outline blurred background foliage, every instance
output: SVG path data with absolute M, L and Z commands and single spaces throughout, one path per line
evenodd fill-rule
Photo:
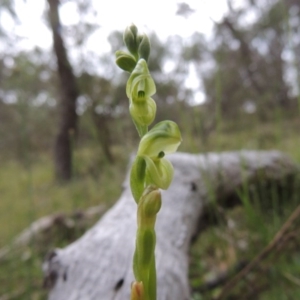
M 14 44 L 19 37 L 12 32 L 8 33 L 0 26 L 0 41 L 1 45 L 0 60 L 0 247 L 13 246 L 4 259 L 0 254 L 0 299 L 45 299 L 45 292 L 42 288 L 41 264 L 45 255 L 51 248 L 65 245 L 75 239 L 98 219 L 99 215 L 87 220 L 79 221 L 77 212 L 102 204 L 108 209 L 119 196 L 129 156 L 136 149 L 138 138 L 128 112 L 128 102 L 125 92 L 127 75 L 116 68 L 114 61 L 114 51 L 123 47 L 122 32 L 116 31 L 110 33 L 108 39 L 112 51 L 96 56 L 85 50 L 88 38 L 99 26 L 87 21 L 85 16 L 92 8 L 90 1 L 76 1 L 82 18 L 78 24 L 57 29 L 69 55 L 79 94 L 75 101 L 76 114 L 78 118 L 77 133 L 72 139 L 70 155 L 72 163 L 71 177 L 63 181 L 54 171 L 53 151 L 60 120 L 60 103 L 64 101 L 59 88 L 61 78 L 57 74 L 56 57 L 51 50 L 36 48 L 29 50 L 15 49 Z M 300 163 L 300 75 L 300 2 L 296 0 L 271 0 L 267 1 L 245 0 L 243 6 L 236 10 L 228 0 L 229 9 L 221 21 L 215 23 L 212 35 L 208 37 L 200 34 L 197 27 L 194 34 L 185 39 L 177 35 L 170 36 L 162 42 L 156 33 L 149 33 L 152 46 L 149 67 L 157 85 L 156 101 L 158 108 L 157 120 L 168 119 L 176 121 L 181 128 L 184 141 L 180 150 L 196 153 L 245 149 L 279 149 L 289 154 L 296 162 Z M 242 257 L 248 261 L 267 244 L 299 201 L 299 187 L 287 198 L 280 213 L 275 210 L 268 215 L 257 209 L 254 216 L 249 211 L 249 205 L 226 212 L 226 218 L 236 220 L 238 229 L 230 233 L 231 238 L 243 236 L 247 247 L 234 248 L 224 245 L 224 237 L 229 235 L 227 226 L 212 227 L 202 235 L 192 250 L 191 275 L 191 284 L 194 290 L 193 299 L 210 299 L 218 293 L 218 288 L 205 293 L 199 287 L 208 275 L 213 276 L 231 268 Z M 300 257 L 291 246 L 267 276 L 274 283 L 250 298 L 229 298 L 234 299 L 300 299 Z M 72 225 L 61 223 L 47 232 L 44 237 L 34 238 L 29 245 L 13 248 L 14 237 L 38 218 L 61 211 L 73 221 Z M 13 1 L 1 0 L 1 13 L 6 12 L 18 23 Z M 193 10 L 187 3 L 179 3 L 177 14 L 188 19 Z M 260 192 L 256 198 L 264 199 L 265 195 Z M 247 215 L 246 221 L 240 215 Z M 48 21 L 48 13 L 43 17 Z

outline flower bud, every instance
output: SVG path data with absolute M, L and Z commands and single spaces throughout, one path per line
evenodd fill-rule
M 129 28 L 133 34 L 135 38 L 136 36 L 137 38 L 138 33 L 138 29 L 136 25 L 132 23 L 129 27 Z
M 145 34 L 144 34 L 139 37 L 140 42 L 138 48 L 138 54 L 140 59 L 145 59 L 147 62 L 150 54 L 150 42 L 148 36 Z
M 133 56 L 130 55 L 123 51 L 116 51 L 115 55 L 116 57 L 116 64 L 122 69 L 131 73 L 135 68 L 136 64 L 136 61 Z
M 146 219 L 142 217 L 144 216 L 147 218 L 155 217 L 156 215 L 159 211 L 161 207 L 161 194 L 160 189 L 151 187 L 147 189 L 146 190 L 139 204 L 140 207 L 142 211 L 143 216 L 141 216 L 141 219 Z
M 134 120 L 137 125 L 147 126 L 151 124 L 154 120 L 156 115 L 156 104 L 155 102 L 152 98 L 148 97 L 145 101 L 136 101 L 132 100 L 129 108 L 131 116 Z
M 138 43 L 137 34 L 138 30 L 136 26 L 133 24 L 131 25 L 125 29 L 125 31 L 123 37 L 124 42 L 130 53 L 137 57 L 138 49 Z

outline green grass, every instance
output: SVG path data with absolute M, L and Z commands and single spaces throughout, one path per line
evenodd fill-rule
M 294 199 L 289 198 L 289 204 L 281 203 L 280 215 L 275 209 L 274 211 L 271 202 L 269 209 L 260 210 L 255 208 L 253 203 L 244 204 L 236 207 L 226 212 L 224 221 L 224 216 L 220 217 L 217 225 L 210 227 L 200 235 L 197 241 L 193 246 L 191 252 L 192 257 L 190 271 L 190 277 L 191 285 L 194 291 L 193 299 L 202 299 L 208 300 L 218 295 L 222 288 L 222 284 L 213 288 L 203 291 L 203 287 L 206 286 L 208 281 L 214 280 L 225 274 L 229 280 L 237 271 L 238 266 L 249 262 L 265 248 L 274 237 L 284 222 L 290 215 L 299 203 L 299 182 L 296 190 L 293 191 Z M 232 290 L 230 299 L 261 299 L 265 300 L 298 299 L 300 295 L 299 275 L 300 259 L 298 249 L 299 237 L 298 241 L 292 240 L 286 242 L 281 250 L 276 253 L 275 248 L 266 258 L 262 260 L 254 270 Z M 261 285 L 265 289 L 264 292 L 249 297 L 251 290 L 258 290 Z M 298 219 L 297 227 L 299 233 L 299 227 L 300 223 Z M 201 293 L 199 293 L 199 287 L 202 287 Z M 263 201 L 261 194 L 259 199 Z
M 183 143 L 179 150 L 198 153 L 212 151 L 214 152 L 244 149 L 255 150 L 269 150 L 274 149 L 282 151 L 291 156 L 295 161 L 300 162 L 300 137 L 299 133 L 300 123 L 300 118 L 297 116 L 292 117 L 288 116 L 284 116 L 282 120 L 273 120 L 265 123 L 257 121 L 254 115 L 244 115 L 242 118 L 230 120 L 223 122 L 220 131 L 212 131 L 208 138 L 206 138 L 204 142 L 199 131 L 199 125 L 196 132 L 192 132 L 192 129 L 184 128 L 189 126 L 188 116 L 185 118 L 186 122 L 184 122 Z M 199 119 L 201 118 L 201 114 L 195 113 L 194 118 Z
M 30 224 L 34 220 L 42 216 L 57 212 L 71 212 L 75 210 L 82 209 L 102 203 L 109 205 L 118 197 L 121 191 L 121 183 L 124 177 L 124 172 L 127 161 L 122 156 L 116 165 L 110 165 L 105 161 L 96 161 L 87 155 L 93 156 L 87 149 L 82 149 L 80 152 L 75 154 L 76 163 L 75 178 L 68 184 L 57 184 L 54 179 L 52 162 L 50 156 L 42 156 L 34 160 L 30 166 L 25 167 L 14 161 L 3 162 L 0 171 L 0 189 L 1 193 L 0 210 L 0 217 L 1 223 L 6 225 L 0 227 L 0 247 L 8 243 L 19 232 Z M 82 160 L 87 162 L 83 165 Z
M 119 154 L 120 149 L 113 149 L 114 154 L 118 157 L 117 164 L 111 165 L 96 152 L 87 148 L 83 148 L 75 152 L 75 177 L 69 184 L 59 184 L 54 180 L 51 156 L 43 155 L 27 160 L 25 165 L 13 160 L 2 162 L 0 170 L 0 191 L 1 195 L 0 208 L 0 248 L 11 245 L 14 238 L 24 229 L 40 217 L 60 212 L 70 215 L 74 212 L 83 210 L 89 207 L 104 204 L 108 209 L 118 198 L 121 192 L 125 171 L 129 156 L 128 152 Z M 13 248 L 4 260 L 0 260 L 0 298 L 5 295 L 11 299 L 45 299 L 45 292 L 42 288 L 43 277 L 41 268 L 42 262 L 47 252 L 55 247 L 62 247 L 76 239 L 97 220 L 96 217 L 85 224 L 77 224 L 78 220 L 75 219 L 76 228 L 54 228 L 51 232 L 47 232 L 44 240 L 33 239 L 29 246 Z
M 74 180 L 67 184 L 59 184 L 54 180 L 53 171 L 53 164 L 50 155 L 41 155 L 37 157 L 28 157 L 25 164 L 14 160 L 2 161 L 0 171 L 0 191 L 1 195 L 0 208 L 0 248 L 11 244 L 16 235 L 38 218 L 58 212 L 67 214 L 93 206 L 104 204 L 108 209 L 121 194 L 121 184 L 125 175 L 124 171 L 128 162 L 128 154 L 118 153 L 119 149 L 113 149 L 114 154 L 119 158 L 117 164 L 111 165 L 96 152 L 87 148 L 83 148 L 75 152 Z M 13 248 L 4 260 L 0 261 L 0 298 L 5 295 L 11 299 L 46 299 L 46 293 L 42 286 L 43 276 L 41 266 L 46 253 L 54 247 L 62 247 L 79 237 L 82 233 L 96 221 L 96 217 L 85 224 L 76 224 L 75 228 L 54 228 L 52 232 L 48 232 L 44 240 L 32 240 L 29 246 Z

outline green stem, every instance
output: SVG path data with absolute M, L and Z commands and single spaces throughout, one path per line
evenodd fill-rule
M 148 283 L 149 289 L 149 299 L 154 300 L 156 300 L 156 266 L 155 259 L 155 255 L 154 253 L 153 258 L 150 266 L 149 275 L 149 279 Z
M 138 225 L 136 237 L 136 247 L 133 262 L 133 268 L 136 281 L 142 281 L 144 288 L 144 300 L 156 300 L 156 279 L 155 254 L 156 237 L 155 228 L 156 215 L 160 207 L 160 193 L 153 191 L 145 195 L 138 201 L 137 222 Z M 157 200 L 159 204 L 157 207 Z M 149 186 L 148 188 L 145 190 L 149 190 Z

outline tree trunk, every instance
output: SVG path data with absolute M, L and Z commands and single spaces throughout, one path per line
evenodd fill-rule
M 103 153 L 108 161 L 112 164 L 114 163 L 114 159 L 113 155 L 111 151 L 111 143 L 110 130 L 108 124 L 110 117 L 111 116 L 99 115 L 97 114 L 95 110 L 95 105 L 93 105 L 92 110 L 92 117 L 95 124 L 100 144 L 102 148 Z
M 58 10 L 59 0 L 48 0 L 49 6 L 49 16 L 53 37 L 54 50 L 57 60 L 57 66 L 60 85 L 60 119 L 59 128 L 55 143 L 54 153 L 56 177 L 60 180 L 69 180 L 72 175 L 72 147 L 74 139 L 76 135 L 77 129 L 76 101 L 79 95 L 78 88 L 73 71 L 68 59 L 67 54 L 61 34 L 61 27 Z
M 203 214 L 205 206 L 211 201 L 226 197 L 231 194 L 246 181 L 259 181 L 263 172 L 265 180 L 276 181 L 285 179 L 296 172 L 296 166 L 284 155 L 276 151 L 261 152 L 253 151 L 244 151 L 219 154 L 198 155 L 181 153 L 168 156 L 175 167 L 175 174 L 173 182 L 169 190 L 162 193 L 162 208 L 158 215 L 156 227 L 157 236 L 156 259 L 157 257 L 158 300 L 190 300 L 190 292 L 188 279 L 189 251 L 191 241 L 199 232 L 199 222 Z M 130 285 L 133 280 L 132 265 L 132 259 L 135 241 L 136 221 L 136 204 L 132 198 L 127 175 L 124 185 L 124 190 L 119 200 L 111 210 L 107 212 L 99 222 L 78 240 L 64 249 L 58 249 L 53 251 L 44 264 L 45 280 L 46 285 L 51 288 L 48 300 L 124 300 L 130 298 Z M 216 198 L 211 197 L 215 191 Z

